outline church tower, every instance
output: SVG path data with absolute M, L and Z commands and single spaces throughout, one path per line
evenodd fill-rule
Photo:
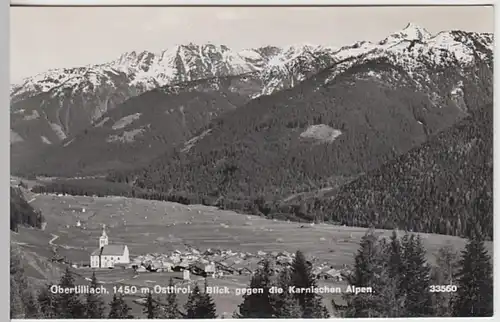
M 103 228 L 102 235 L 99 240 L 99 248 L 101 248 L 106 245 L 108 245 L 108 237 L 105 230 L 105 225 L 103 225 Z

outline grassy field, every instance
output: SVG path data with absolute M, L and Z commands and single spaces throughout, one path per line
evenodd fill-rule
M 128 244 L 131 257 L 148 253 L 167 253 L 177 249 L 183 250 L 186 243 L 202 251 L 208 248 L 218 248 L 244 252 L 271 251 L 283 251 L 294 252 L 301 249 L 309 259 L 318 258 L 336 267 L 353 264 L 354 254 L 358 248 L 360 239 L 366 232 L 366 228 L 343 227 L 318 224 L 313 226 L 296 223 L 280 222 L 199 205 L 182 205 L 173 203 L 116 197 L 101 198 L 45 195 L 31 195 L 27 196 L 33 207 L 41 210 L 47 221 L 47 225 L 44 231 L 23 229 L 19 234 L 12 234 L 12 240 L 31 253 L 47 258 L 51 256 L 49 241 L 58 246 L 58 252 L 76 263 L 88 263 L 90 253 L 98 247 L 98 240 L 102 230 L 102 224 L 106 225 L 110 244 Z M 166 286 L 173 273 L 142 273 L 135 277 L 131 270 L 97 270 L 98 279 L 109 284 L 110 291 L 113 284 L 144 286 L 156 284 Z M 453 245 L 456 250 L 461 250 L 466 241 L 457 237 L 429 234 L 421 234 L 431 264 L 435 261 L 434 253 L 445 244 Z M 231 315 L 241 301 L 241 297 L 232 295 L 215 295 L 219 314 L 227 313 Z M 249 276 L 228 276 L 208 283 L 222 286 L 226 285 L 232 289 L 246 286 L 249 281 Z M 77 269 L 82 278 L 82 283 L 89 283 L 84 279 L 91 276 L 91 269 Z M 44 268 L 37 268 L 38 277 L 48 279 L 51 274 L 39 274 Z M 376 230 L 378 234 L 389 236 L 391 231 Z M 140 312 L 140 306 L 133 304 L 136 315 Z M 82 227 L 75 227 L 78 220 L 82 223 Z M 492 243 L 488 242 L 487 247 L 492 251 Z

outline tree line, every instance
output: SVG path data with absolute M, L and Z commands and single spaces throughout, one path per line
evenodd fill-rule
M 435 316 L 476 317 L 493 316 L 493 289 L 491 260 L 479 230 L 471 237 L 460 255 L 448 246 L 441 248 L 437 257 L 437 267 L 429 264 L 420 235 L 408 234 L 399 237 L 395 231 L 390 238 L 380 238 L 370 229 L 362 239 L 355 257 L 353 270 L 344 276 L 349 285 L 356 287 L 370 287 L 374 290 L 369 293 L 346 293 L 342 295 L 346 305 L 338 305 L 332 300 L 333 313 L 328 312 L 323 299 L 318 293 L 294 292 L 289 287 L 304 288 L 313 288 L 318 286 L 312 267 L 302 252 L 298 250 L 290 267 L 277 271 L 273 269 L 273 261 L 266 259 L 252 276 L 248 286 L 262 292 L 245 294 L 241 303 L 233 314 L 233 318 L 327 318 L 331 315 L 339 317 L 431 317 Z M 107 308 L 101 294 L 52 294 L 49 284 L 34 293 L 25 276 L 19 252 L 11 248 L 11 318 L 108 318 L 113 319 L 134 318 L 122 294 L 114 294 Z M 206 291 L 208 286 L 206 278 L 204 286 L 195 285 L 182 309 L 175 293 L 168 294 L 164 297 L 154 296 L 150 291 L 145 297 L 143 303 L 143 317 L 150 319 L 162 318 L 173 319 L 217 318 L 216 305 L 210 293 Z M 76 286 L 73 274 L 68 267 L 57 285 L 64 287 Z M 99 284 L 94 272 L 89 287 L 98 288 Z M 284 292 L 272 292 L 275 287 L 281 288 Z M 175 286 L 171 278 L 168 286 Z
M 34 209 L 26 200 L 23 195 L 22 191 L 18 188 L 10 187 L 10 230 L 17 232 L 19 227 L 24 225 L 30 227 L 41 228 L 44 219 L 40 211 Z

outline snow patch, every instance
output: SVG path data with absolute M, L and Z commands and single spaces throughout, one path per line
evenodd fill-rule
M 136 114 L 129 115 L 122 118 L 116 122 L 115 123 L 112 127 L 113 130 L 121 129 L 125 127 L 133 122 L 138 119 L 139 119 L 142 114 L 143 113 L 134 113 Z
M 75 139 L 71 139 L 71 140 L 65 143 L 64 143 L 63 147 L 67 147 L 68 146 L 73 142 L 74 142 Z
M 20 109 L 16 111 L 11 112 L 14 114 L 23 114 L 25 111 L 25 109 Z
M 301 133 L 300 136 L 302 138 L 312 139 L 317 140 L 323 143 L 329 143 L 333 142 L 336 138 L 342 134 L 342 132 L 324 124 L 320 124 L 316 125 L 312 125 L 307 128 L 307 130 Z
M 59 124 L 51 123 L 49 123 L 50 126 L 60 140 L 64 140 L 68 137 L 67 136 L 62 128 Z
M 11 130 L 10 133 L 10 143 L 16 143 L 24 141 L 24 139 L 17 133 Z
M 109 119 L 109 117 L 106 117 L 103 119 L 98 123 L 93 126 L 97 127 L 102 127 Z
M 49 145 L 53 143 L 49 140 L 49 139 L 44 136 L 41 136 L 42 142 L 46 144 L 50 144 Z
M 457 95 L 463 95 L 463 89 L 462 91 L 463 83 L 464 82 L 460 81 L 459 82 L 456 87 L 451 90 L 450 94 L 454 96 Z
M 31 115 L 28 115 L 24 116 L 24 120 L 34 120 L 39 118 L 40 117 L 39 113 L 35 110 L 33 110 Z
M 131 130 L 129 131 L 125 131 L 120 135 L 110 135 L 106 140 L 106 142 L 111 143 L 113 142 L 130 143 L 134 142 L 136 136 L 141 134 L 145 131 L 142 127 L 138 129 Z
M 247 50 L 240 51 L 239 54 L 241 57 L 252 60 L 257 60 L 262 59 L 262 56 L 255 51 L 254 50 L 250 50 L 246 49 Z
M 205 131 L 199 135 L 192 138 L 186 142 L 184 148 L 180 151 L 183 152 L 188 152 L 195 144 L 206 136 L 211 133 L 212 130 L 210 129 Z

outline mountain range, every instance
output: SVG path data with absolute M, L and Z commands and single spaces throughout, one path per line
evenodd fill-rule
M 293 87 L 327 69 L 331 72 L 324 82 L 329 82 L 349 68 L 382 58 L 388 63 L 403 68 L 416 89 L 424 92 L 434 104 L 440 104 L 451 95 L 462 110 L 461 85 L 462 69 L 475 66 L 478 60 L 492 65 L 492 35 L 457 31 L 447 31 L 432 35 L 422 28 L 411 23 L 403 29 L 377 42 L 360 41 L 340 48 L 324 46 L 302 45 L 279 48 L 271 46 L 236 52 L 225 46 L 209 44 L 177 46 L 157 54 L 148 52 L 124 54 L 112 62 L 85 67 L 54 70 L 28 78 L 19 85 L 11 85 L 11 163 L 32 169 L 51 175 L 86 175 L 118 167 L 128 168 L 159 154 L 167 148 L 180 144 L 201 133 L 214 117 L 227 110 L 244 105 L 251 99 L 271 95 Z M 247 98 L 220 105 L 212 112 L 204 108 L 212 98 L 204 98 L 207 89 L 200 89 L 197 82 L 212 78 L 215 83 L 234 76 L 252 79 L 227 89 L 233 93 L 240 92 Z M 177 125 L 182 105 L 185 112 L 195 114 L 203 110 L 207 115 L 195 121 Z M 103 120 L 119 121 L 122 117 L 136 120 L 123 127 L 114 127 Z M 117 155 L 129 155 L 132 150 L 137 157 L 133 160 L 117 160 Z M 453 78 L 442 84 L 441 79 L 449 77 L 438 73 L 451 73 Z M 215 85 L 211 85 L 212 95 L 220 95 Z M 60 167 L 61 155 L 66 155 L 65 167 Z M 100 151 L 100 157 L 93 161 L 93 151 Z M 195 104 L 191 98 L 195 96 L 201 96 Z M 156 108 L 148 108 L 152 99 Z M 156 145 L 144 144 L 153 141 Z
M 257 96 L 263 93 L 270 93 L 304 78 L 326 66 L 318 62 L 309 64 L 307 69 L 295 70 L 296 60 L 324 55 L 330 52 L 327 48 L 304 46 L 282 48 L 270 47 L 234 52 L 225 46 L 209 44 L 201 45 L 190 44 L 177 46 L 157 54 L 146 52 L 138 53 L 134 52 L 122 54 L 117 60 L 103 64 L 85 67 L 54 70 L 28 78 L 19 85 L 11 85 L 11 141 L 15 147 L 14 152 L 20 151 L 20 160 L 25 158 L 23 153 L 43 150 L 48 145 L 57 144 L 79 133 L 107 113 L 113 110 L 128 99 L 160 87 L 205 79 L 255 73 L 265 83 L 253 95 Z M 277 84 L 275 77 L 281 77 Z
M 475 209 L 489 203 L 492 190 L 490 124 L 482 115 L 492 115 L 493 34 L 453 30 L 432 34 L 412 23 L 378 42 L 361 41 L 338 48 L 310 45 L 279 47 L 271 46 L 235 52 L 224 46 L 210 44 L 178 46 L 159 53 L 126 53 L 113 62 L 81 68 L 55 70 L 26 79 L 22 84 L 11 86 L 11 156 L 14 172 L 70 177 L 104 175 L 108 181 L 125 182 L 133 188 L 184 198 L 184 200 L 269 216 L 288 214 L 307 220 L 325 220 L 352 225 L 374 225 L 385 228 L 398 228 L 466 235 L 472 218 L 487 228 L 493 215 L 487 210 L 482 220 Z M 449 206 L 437 206 L 430 191 L 437 191 Z M 445 169 L 449 165 L 461 174 L 452 175 Z

